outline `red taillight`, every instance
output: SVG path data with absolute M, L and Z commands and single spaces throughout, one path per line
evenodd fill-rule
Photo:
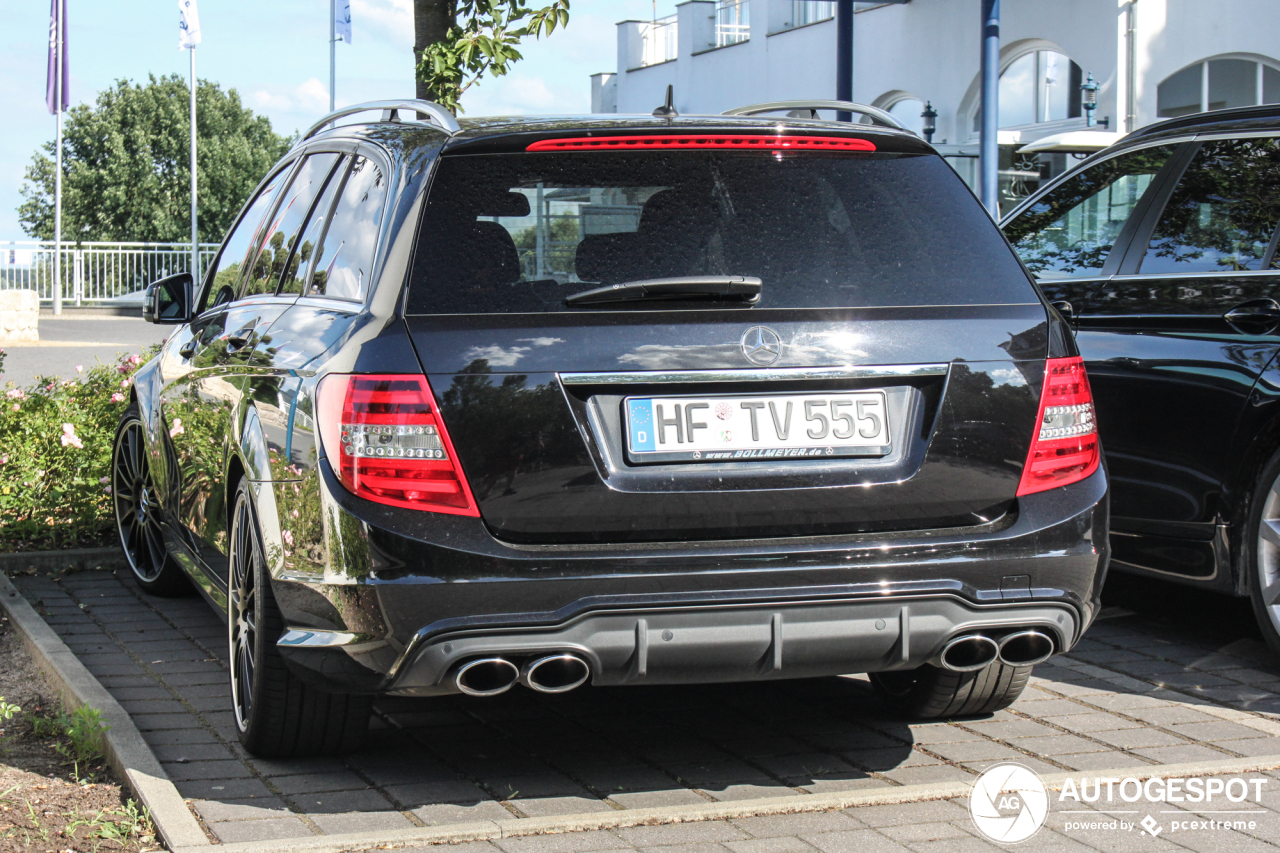
M 877 146 L 867 139 L 840 137 L 719 134 L 669 134 L 665 135 L 647 135 L 580 137 L 539 140 L 527 146 L 526 150 L 530 152 L 608 150 L 729 149 L 735 150 L 875 152 Z
M 1048 358 L 1037 421 L 1037 426 L 1017 494 L 1021 496 L 1080 481 L 1093 474 L 1099 464 L 1100 456 L 1091 391 L 1082 358 Z
M 480 516 L 426 378 L 420 375 L 333 375 L 325 377 L 320 384 L 318 405 L 319 425 L 324 450 L 343 485 L 356 495 L 376 502 L 420 510 L 476 517 Z

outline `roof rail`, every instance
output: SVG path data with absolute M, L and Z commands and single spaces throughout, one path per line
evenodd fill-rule
M 454 115 L 437 103 L 418 99 L 372 101 L 353 105 L 334 111 L 312 125 L 301 137 L 299 141 L 304 141 L 312 137 L 325 126 L 341 118 L 363 112 L 382 110 L 382 121 L 398 121 L 398 111 L 412 112 L 426 114 L 432 122 L 451 135 L 457 133 L 461 129 Z
M 748 116 L 785 110 L 831 110 L 854 113 L 867 116 L 875 122 L 895 129 L 906 130 L 905 126 L 888 112 L 871 106 L 851 102 L 835 100 L 793 100 L 772 102 L 750 105 L 725 111 L 720 115 L 731 116 Z

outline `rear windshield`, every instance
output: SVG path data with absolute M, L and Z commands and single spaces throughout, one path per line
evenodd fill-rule
M 683 151 L 484 154 L 444 156 L 432 184 L 416 251 L 408 300 L 409 314 L 432 314 L 579 311 L 638 307 L 634 302 L 566 308 L 564 297 L 592 287 L 653 278 L 705 275 L 759 276 L 763 283 L 759 308 L 805 308 L 1034 302 L 1037 298 L 1028 279 L 994 225 L 948 165 L 934 155 Z

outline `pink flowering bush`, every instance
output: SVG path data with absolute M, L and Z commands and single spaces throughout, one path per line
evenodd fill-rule
M 0 540 L 0 552 L 95 546 L 114 544 L 115 535 L 109 476 L 112 444 L 119 417 L 127 405 L 131 375 L 154 353 L 153 349 L 141 355 L 125 356 L 118 363 L 87 365 L 77 380 L 64 382 L 54 377 L 39 377 L 27 388 L 5 387 L 0 414 Z

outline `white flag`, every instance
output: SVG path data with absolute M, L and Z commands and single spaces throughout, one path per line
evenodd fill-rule
M 178 0 L 180 16 L 179 50 L 193 47 L 201 42 L 201 33 L 196 0 Z
M 350 0 L 337 0 L 334 4 L 334 22 L 336 35 L 347 43 L 352 43 Z

